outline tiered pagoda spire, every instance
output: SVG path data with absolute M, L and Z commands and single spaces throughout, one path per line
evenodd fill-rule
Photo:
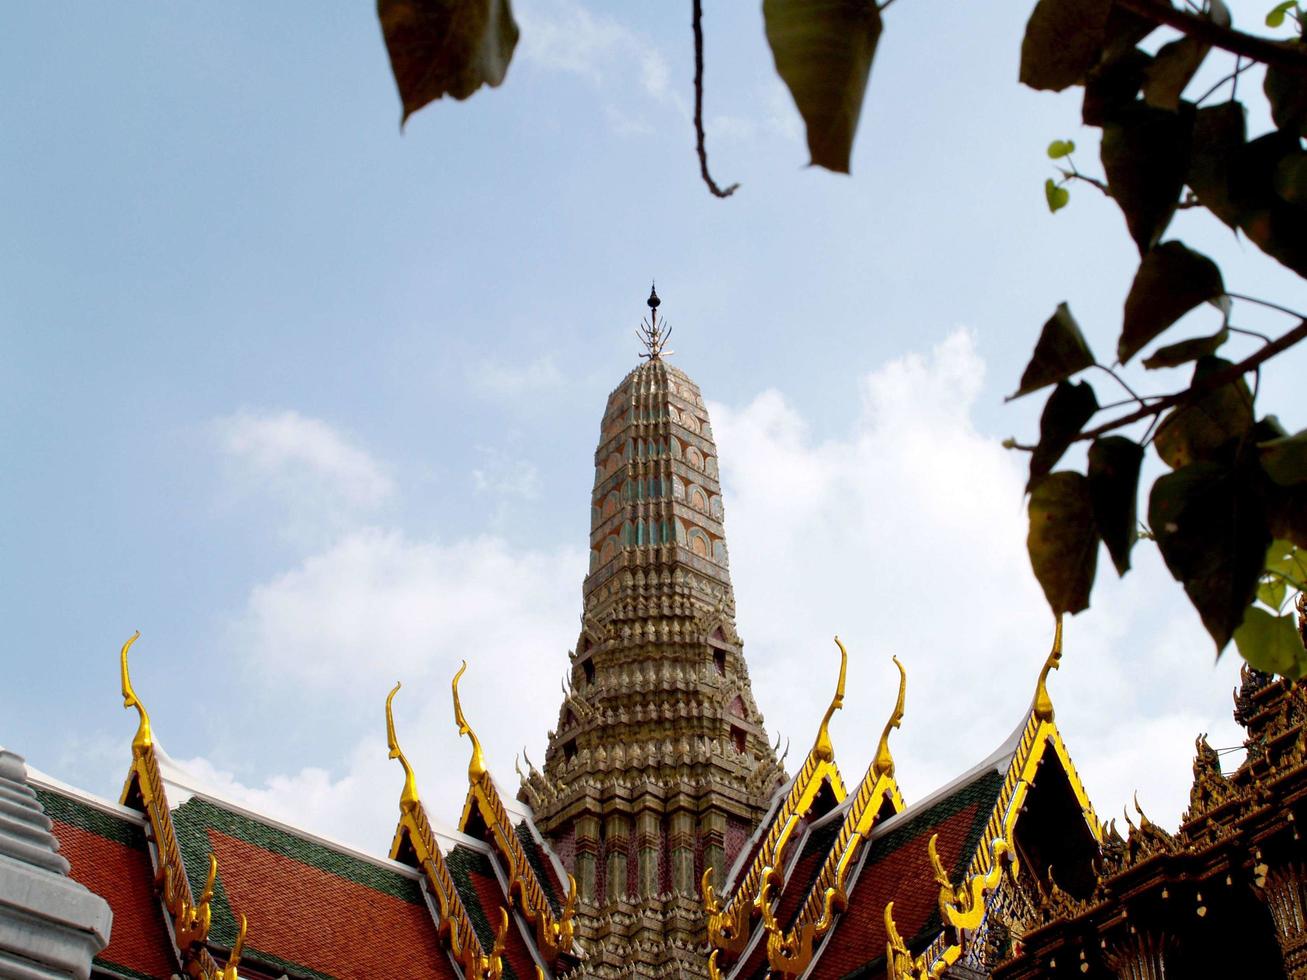
M 590 569 L 583 586 L 582 631 L 570 659 L 570 678 L 541 771 L 531 766 L 520 791 L 578 884 L 577 934 L 589 951 L 587 972 L 596 976 L 703 976 L 706 931 L 699 891 L 700 876 L 710 867 L 719 884 L 785 778 L 753 698 L 734 615 L 735 607 L 728 566 L 717 452 L 702 395 L 692 380 L 665 360 L 668 331 L 658 316 L 659 297 L 651 291 L 648 317 L 640 330 L 645 360 L 611 393 L 602 419 L 591 504 Z

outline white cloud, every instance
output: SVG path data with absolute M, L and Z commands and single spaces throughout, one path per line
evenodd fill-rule
M 483 460 L 482 465 L 473 469 L 472 474 L 473 483 L 478 490 L 491 495 L 529 500 L 538 498 L 540 486 L 539 474 L 535 465 L 516 456 L 491 447 L 479 446 L 477 450 Z
M 1024 552 L 1023 460 L 974 428 L 969 418 L 985 371 L 969 332 L 958 330 L 926 356 L 909 354 L 866 375 L 859 384 L 859 408 L 848 436 L 816 442 L 800 414 L 776 391 L 765 392 L 740 410 L 711 406 L 723 465 L 735 591 L 757 698 L 773 731 L 778 727 L 794 739 L 796 757 L 805 750 L 831 691 L 838 658 L 829 637 L 837 631 L 850 647 L 849 697 L 833 728 L 846 776 L 861 775 L 893 701 L 896 674 L 888 658 L 895 653 L 908 669 L 907 719 L 894 737 L 900 778 L 910 796 L 923 794 L 989 753 L 1022 717 L 1051 639 L 1051 619 Z M 1182 595 L 1144 543 L 1137 550 L 1137 568 L 1122 586 L 1108 563 L 1100 566 L 1094 610 L 1068 621 L 1065 666 L 1049 683 L 1074 756 L 1101 808 L 1115 813 L 1136 785 L 1152 816 L 1173 821 L 1186 802 L 1193 738 L 1202 727 L 1234 740 L 1226 683 L 1236 666 L 1227 660 L 1216 675 L 1209 667 L 1210 644 Z
M 212 427 L 220 449 L 228 461 L 233 487 L 246 494 L 263 493 L 276 499 L 290 510 L 296 524 L 321 523 L 335 524 L 354 511 L 374 509 L 394 496 L 394 481 L 376 460 L 323 420 L 286 410 L 277 412 L 244 411 L 214 420 Z

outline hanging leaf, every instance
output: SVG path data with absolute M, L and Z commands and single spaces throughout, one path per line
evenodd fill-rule
M 497 86 L 503 81 L 520 33 L 513 18 L 509 0 L 378 0 L 377 10 L 397 87 L 403 104 L 403 121 L 428 103 L 448 95 L 462 101 L 483 85 Z
M 1040 439 L 1031 456 L 1028 490 L 1055 465 L 1099 407 L 1094 391 L 1089 383 L 1060 381 L 1046 403 L 1040 419 Z
M 1270 105 L 1272 117 L 1278 129 L 1300 136 L 1307 136 L 1307 77 L 1290 69 L 1269 65 L 1266 71 L 1263 88 Z M 1289 48 L 1307 52 L 1307 43 L 1299 40 L 1289 43 Z
M 1142 366 L 1149 370 L 1174 367 L 1211 355 L 1225 343 L 1229 336 L 1229 330 L 1223 327 L 1217 334 L 1207 337 L 1194 338 L 1160 348 L 1154 354 L 1142 361 Z
M 1257 599 L 1272 609 L 1279 610 L 1286 594 L 1287 588 L 1285 581 L 1277 576 L 1263 577 L 1259 584 L 1257 592 Z M 1238 631 L 1236 631 L 1236 643 L 1238 640 Z
M 1253 398 L 1244 379 L 1240 378 L 1204 393 L 1192 401 L 1178 406 L 1167 415 L 1159 427 L 1154 440 L 1154 445 L 1160 457 L 1175 470 L 1194 462 L 1215 460 L 1250 431 L 1253 425 Z M 1198 360 L 1193 377 L 1194 384 L 1209 374 L 1231 367 L 1230 362 L 1215 356 Z
M 1044 325 L 1033 355 L 1022 376 L 1018 390 L 1008 397 L 1009 401 L 1064 379 L 1094 364 L 1095 360 L 1082 333 L 1067 304 L 1063 301 Z
M 1125 302 L 1123 328 L 1118 347 L 1118 359 L 1123 363 L 1189 311 L 1204 302 L 1225 294 L 1220 270 L 1210 259 L 1189 249 L 1178 241 L 1169 241 L 1145 253 Z
M 1295 434 L 1258 443 L 1258 449 L 1262 468 L 1273 481 L 1283 487 L 1307 482 L 1307 429 Z
M 1230 189 L 1231 163 L 1246 142 L 1246 112 L 1241 102 L 1230 101 L 1219 105 L 1198 109 L 1195 115 L 1190 162 L 1186 181 L 1201 204 L 1231 228 L 1238 227 L 1242 212 L 1231 200 Z
M 1268 12 L 1265 18 L 1265 22 L 1268 27 L 1274 28 L 1278 28 L 1284 24 L 1287 13 L 1297 7 L 1297 0 L 1286 0 Z
M 1139 475 L 1144 452 L 1142 446 L 1126 437 L 1108 436 L 1094 441 L 1089 450 L 1087 475 L 1096 529 L 1107 547 L 1119 575 L 1123 575 L 1130 569 L 1130 552 L 1137 537 L 1137 502 Z
M 1286 581 L 1296 590 L 1307 589 L 1307 550 L 1298 549 L 1291 541 L 1278 539 L 1273 541 L 1266 554 L 1266 569 L 1276 575 L 1282 582 Z
M 1147 253 L 1159 239 L 1172 218 L 1187 172 L 1194 114 L 1191 106 L 1185 105 L 1175 112 L 1135 104 L 1104 125 L 1100 154 L 1111 194 L 1123 211 L 1131 236 L 1142 254 Z
M 1065 187 L 1057 185 L 1050 177 L 1045 184 L 1045 194 L 1050 213 L 1055 213 L 1069 202 L 1069 192 Z
M 1053 140 L 1049 145 L 1046 152 L 1050 159 L 1058 159 L 1066 157 L 1073 153 L 1075 149 L 1075 145 L 1074 141 L 1068 140 Z
M 849 173 L 851 150 L 869 75 L 883 24 L 877 5 L 869 0 L 764 0 L 763 7 L 766 33 L 777 71 L 789 90 L 805 123 L 811 163 L 839 173 Z
M 1071 471 L 1059 471 L 1043 478 L 1033 488 L 1028 508 L 1029 524 L 1027 547 L 1034 572 L 1055 615 L 1067 612 L 1074 614 L 1087 608 L 1095 574 L 1098 544 L 1087 477 Z
M 1127 112 L 1135 105 L 1136 97 L 1145 81 L 1147 69 L 1153 57 L 1139 48 L 1127 47 L 1106 58 L 1090 71 L 1085 80 L 1085 92 L 1082 104 L 1082 123 L 1099 127 Z
M 1233 635 L 1241 656 L 1255 669 L 1295 680 L 1302 677 L 1307 668 L 1307 653 L 1292 614 L 1276 616 L 1254 605 L 1247 610 L 1243 623 Z
M 1240 228 L 1259 248 L 1300 275 L 1307 276 L 1307 208 L 1290 202 L 1277 191 L 1277 177 L 1282 162 L 1301 153 L 1300 139 L 1295 135 L 1283 130 L 1274 130 L 1244 145 L 1232 159 L 1228 178 L 1231 202 L 1240 212 Z
M 1107 39 L 1105 31 L 1109 13 L 1112 7 L 1110 0 L 1039 0 L 1028 20 L 1021 47 L 1020 82 L 1034 89 L 1060 91 L 1081 81 L 1086 73 L 1098 62 Z
M 1178 109 L 1181 94 L 1201 65 L 1212 46 L 1190 35 L 1162 46 L 1149 68 L 1143 89 L 1146 103 L 1155 107 L 1170 110 Z M 1211 0 L 1204 16 L 1218 27 L 1229 28 L 1231 20 L 1230 12 L 1222 0 Z
M 1173 577 L 1182 582 L 1186 592 L 1216 644 L 1218 653 L 1223 650 L 1254 599 L 1271 536 L 1255 485 L 1247 472 L 1217 463 L 1196 462 L 1160 477 L 1151 489 L 1148 520 L 1164 560 Z

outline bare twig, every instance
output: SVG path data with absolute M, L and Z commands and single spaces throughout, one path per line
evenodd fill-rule
M 1150 416 L 1154 416 L 1192 397 L 1222 386 L 1257 368 L 1266 361 L 1307 338 L 1307 319 L 1303 319 L 1297 327 L 1260 349 L 1240 363 L 1207 375 L 1191 384 L 1188 388 L 1129 414 L 1077 435 L 1074 441 L 1091 440 L 1105 433 L 1127 426 Z
M 1228 27 L 1223 27 L 1204 17 L 1156 0 L 1115 0 L 1115 5 L 1154 23 L 1171 27 L 1188 36 L 1241 56 L 1301 74 L 1307 74 L 1307 46 L 1294 45 L 1245 33 Z
M 722 198 L 730 196 L 740 186 L 738 182 L 723 189 L 714 180 L 709 172 L 706 149 L 703 119 L 703 56 L 702 13 L 701 0 L 692 0 L 692 24 L 694 37 L 695 63 L 694 89 L 695 93 L 695 110 L 694 119 L 697 142 L 697 151 L 700 162 L 702 177 L 713 195 Z

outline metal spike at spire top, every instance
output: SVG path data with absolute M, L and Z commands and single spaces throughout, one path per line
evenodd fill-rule
M 640 356 L 651 361 L 659 359 L 664 355 L 672 355 L 673 351 L 664 348 L 672 329 L 658 319 L 657 309 L 661 302 L 656 292 L 656 284 L 651 284 L 651 292 L 647 302 L 650 312 L 649 318 L 643 320 L 635 333 L 647 350 Z

